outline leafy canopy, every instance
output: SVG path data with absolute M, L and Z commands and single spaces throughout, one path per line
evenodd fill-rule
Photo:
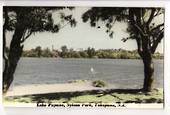
M 163 18 L 164 14 L 164 9 L 162 8 L 134 8 L 112 7 L 94 7 L 90 9 L 82 15 L 83 22 L 89 22 L 92 27 L 95 27 L 100 28 L 100 26 L 96 24 L 100 21 L 101 21 L 105 23 L 106 31 L 112 39 L 114 30 L 112 28 L 116 21 L 121 22 L 119 21 L 123 21 L 127 23 L 128 25 L 127 32 L 129 33 L 129 37 L 127 38 L 123 38 L 122 41 L 126 41 L 129 39 L 136 39 L 137 41 L 138 47 L 145 49 L 146 49 L 146 47 L 144 48 L 144 44 L 143 47 L 141 41 L 146 41 L 142 38 L 147 38 L 147 40 L 145 43 L 145 45 L 148 45 L 148 50 L 151 50 L 152 53 L 154 53 L 156 48 L 158 44 L 162 39 L 164 35 L 164 22 Z M 158 22 L 161 20 L 163 22 Z
M 16 7 L 10 6 L 12 7 L 7 6 L 9 7 L 4 7 L 4 19 L 8 22 L 5 29 L 9 31 L 14 31 L 17 27 L 22 29 L 25 30 L 23 38 L 21 41 L 22 42 L 26 39 L 32 34 L 38 32 L 43 32 L 45 31 L 55 33 L 59 31 L 62 27 L 62 23 L 60 22 L 56 24 L 54 22 L 54 18 L 53 20 L 52 13 L 54 13 L 56 11 L 61 11 L 67 8 L 71 10 L 74 8 L 72 7 Z M 62 13 L 60 13 L 60 17 L 59 18 L 63 21 L 65 21 L 73 27 L 76 26 L 76 22 L 72 15 L 65 15 Z M 7 14 L 6 18 L 5 18 L 5 12 L 7 12 L 6 14 Z

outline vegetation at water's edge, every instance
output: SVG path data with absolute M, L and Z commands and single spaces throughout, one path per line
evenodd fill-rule
M 51 50 L 48 48 L 43 49 L 39 46 L 34 49 L 28 50 L 23 51 L 22 56 L 23 57 L 50 57 L 71 58 L 93 58 L 110 59 L 139 59 L 141 58 L 138 53 L 137 50 L 130 51 L 122 49 L 103 49 L 95 50 L 94 48 L 90 48 L 90 47 L 86 49 L 85 50 L 81 49 L 78 51 L 77 51 L 72 48 L 68 49 L 67 46 L 63 46 L 62 45 L 61 50 Z M 158 52 L 153 55 L 154 60 L 155 59 L 162 59 L 163 57 L 163 55 Z M 8 51 L 8 48 L 7 49 Z
M 126 103 L 163 103 L 163 90 L 161 89 L 154 89 L 152 92 L 146 93 L 140 91 L 126 90 L 122 91 L 120 90 L 109 92 L 101 92 L 103 91 L 95 92 L 90 92 L 92 93 L 86 92 L 82 92 L 69 93 L 69 91 L 66 95 L 66 93 L 43 94 L 35 95 L 23 96 L 9 97 L 5 97 L 4 100 L 4 104 L 13 103 L 35 103 L 39 102 L 50 103 L 119 103 L 117 102 Z
M 100 80 L 95 80 L 97 81 L 93 81 L 92 84 L 94 87 L 105 87 L 106 85 L 106 83 L 104 81 Z

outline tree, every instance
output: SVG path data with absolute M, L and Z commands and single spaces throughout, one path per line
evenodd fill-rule
M 43 57 L 52 57 L 52 54 L 49 48 L 45 48 L 42 53 Z
M 87 52 L 83 51 L 79 51 L 81 57 L 85 58 L 89 57 L 88 56 Z
M 41 46 L 37 46 L 35 49 L 35 53 L 36 52 L 38 57 L 41 57 L 42 53 L 42 51 Z
M 129 37 L 127 38 L 123 38 L 122 41 L 126 42 L 127 40 L 132 39 L 136 40 L 138 52 L 143 61 L 144 67 L 144 78 L 143 91 L 151 91 L 153 87 L 154 75 L 154 67 L 152 57 L 159 43 L 160 43 L 164 36 L 164 22 L 159 23 L 155 21 L 157 20 L 155 19 L 159 19 L 163 20 L 164 10 L 165 9 L 159 8 L 124 8 L 118 7 L 120 8 L 104 7 L 93 7 L 83 14 L 82 18 L 84 23 L 90 21 L 90 25 L 93 27 L 101 28 L 100 27 L 97 23 L 99 21 L 105 22 L 106 30 L 110 37 L 113 37 L 113 32 L 112 28 L 116 21 L 123 21 L 127 23 L 128 25 L 127 32 L 129 33 Z
M 3 17 L 4 21 L 3 30 L 3 58 L 5 62 L 5 64 L 3 74 L 3 92 L 5 93 L 8 89 L 13 80 L 13 75 L 17 66 L 18 61 L 19 61 L 22 54 L 24 45 L 23 46 L 24 41 L 30 37 L 32 35 L 39 32 L 49 32 L 56 33 L 62 28 L 68 24 L 70 24 L 73 28 L 76 24 L 76 22 L 72 16 L 73 15 L 64 15 L 64 13 L 60 13 L 60 16 L 61 22 L 55 24 L 52 17 L 52 13 L 55 11 L 61 11 L 66 8 L 73 9 L 72 7 L 21 7 L 5 6 L 3 9 Z M 10 44 L 9 51 L 9 55 L 7 56 L 5 51 L 6 45 L 6 32 L 8 31 L 13 31 L 14 33 Z M 63 22 L 67 22 L 65 23 L 63 25 Z
M 68 49 L 66 45 L 65 45 L 61 47 L 62 52 L 61 53 L 61 57 L 65 58 L 66 56 L 67 58 L 68 50 Z
M 87 53 L 90 59 L 91 58 L 95 55 L 95 49 L 93 48 L 88 47 L 87 52 Z

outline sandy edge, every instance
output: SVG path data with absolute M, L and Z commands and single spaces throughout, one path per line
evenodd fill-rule
M 17 86 L 10 89 L 4 96 L 19 96 L 26 95 L 41 94 L 54 93 L 65 92 L 69 92 L 84 91 L 97 90 L 101 90 L 110 89 L 114 87 L 107 86 L 102 88 L 92 86 L 92 83 L 88 81 L 89 82 L 80 82 L 76 83 L 76 82 L 71 83 L 55 84 L 43 84 L 33 85 Z

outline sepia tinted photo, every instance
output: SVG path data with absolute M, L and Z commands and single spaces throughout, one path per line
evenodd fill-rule
M 39 106 L 52 107 L 106 107 L 139 108 L 163 108 L 164 100 L 164 89 L 163 85 L 164 79 L 163 69 L 164 57 L 163 43 L 164 33 L 164 8 L 158 7 L 81 7 L 59 6 L 53 7 L 37 6 L 4 6 L 3 9 L 3 92 L 3 102 L 4 106 L 31 106 L 35 107 Z

